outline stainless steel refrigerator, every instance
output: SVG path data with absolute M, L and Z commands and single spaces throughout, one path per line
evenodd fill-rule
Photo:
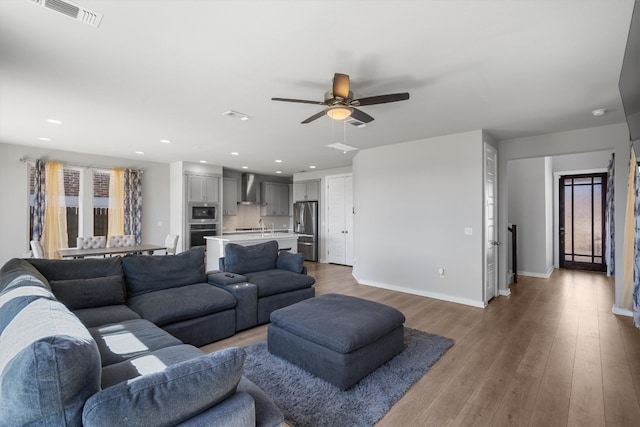
M 308 261 L 318 261 L 318 202 L 294 202 L 293 230 L 295 234 L 299 234 L 297 251 L 304 254 L 304 259 Z

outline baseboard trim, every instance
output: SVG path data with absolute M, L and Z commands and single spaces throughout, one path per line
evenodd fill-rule
M 538 273 L 522 271 L 518 271 L 518 275 L 521 276 L 525 276 L 539 278 L 548 279 L 551 275 L 555 267 L 552 266 L 548 272 L 546 273 Z
M 502 296 L 510 296 L 510 289 L 508 288 L 505 290 L 499 290 L 499 295 Z
M 612 312 L 617 315 L 620 315 L 629 317 L 633 317 L 633 313 L 631 310 L 623 309 L 618 307 L 614 304 L 612 307 Z
M 470 306 L 480 308 L 484 308 L 488 305 L 481 301 L 477 301 L 433 292 L 421 291 L 411 288 L 391 285 L 368 281 L 362 281 L 354 274 L 352 274 L 358 283 L 362 285 L 385 289 L 415 295 L 451 302 Z

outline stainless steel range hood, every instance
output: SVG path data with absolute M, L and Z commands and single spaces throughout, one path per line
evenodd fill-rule
M 241 200 L 237 203 L 240 205 L 260 205 L 258 198 L 259 184 L 256 174 L 247 173 L 241 174 Z

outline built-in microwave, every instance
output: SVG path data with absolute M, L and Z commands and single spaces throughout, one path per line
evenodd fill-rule
M 213 222 L 217 221 L 217 204 L 209 203 L 203 203 L 190 203 L 188 206 L 188 213 L 189 222 L 194 223 L 209 222 Z

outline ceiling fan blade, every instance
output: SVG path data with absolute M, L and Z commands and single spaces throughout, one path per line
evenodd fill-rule
M 363 106 L 370 105 L 387 103 L 401 101 L 410 99 L 409 93 L 400 93 L 374 96 L 357 99 L 352 101 L 352 105 L 359 106 Z
M 351 116 L 353 118 L 359 121 L 366 123 L 368 123 L 374 120 L 374 118 L 361 110 L 352 107 L 353 109 Z
M 311 122 L 325 115 L 325 110 L 315 114 L 312 116 L 301 122 L 301 124 L 306 124 Z
M 332 91 L 334 97 L 339 97 L 345 99 L 349 98 L 350 84 L 350 80 L 349 76 L 345 74 L 336 73 L 334 74 Z
M 290 102 L 297 103 L 302 103 L 318 105 L 325 105 L 325 103 L 321 101 L 317 101 L 305 100 L 295 99 L 283 98 L 273 97 L 275 98 L 271 98 L 271 100 L 276 101 Z

